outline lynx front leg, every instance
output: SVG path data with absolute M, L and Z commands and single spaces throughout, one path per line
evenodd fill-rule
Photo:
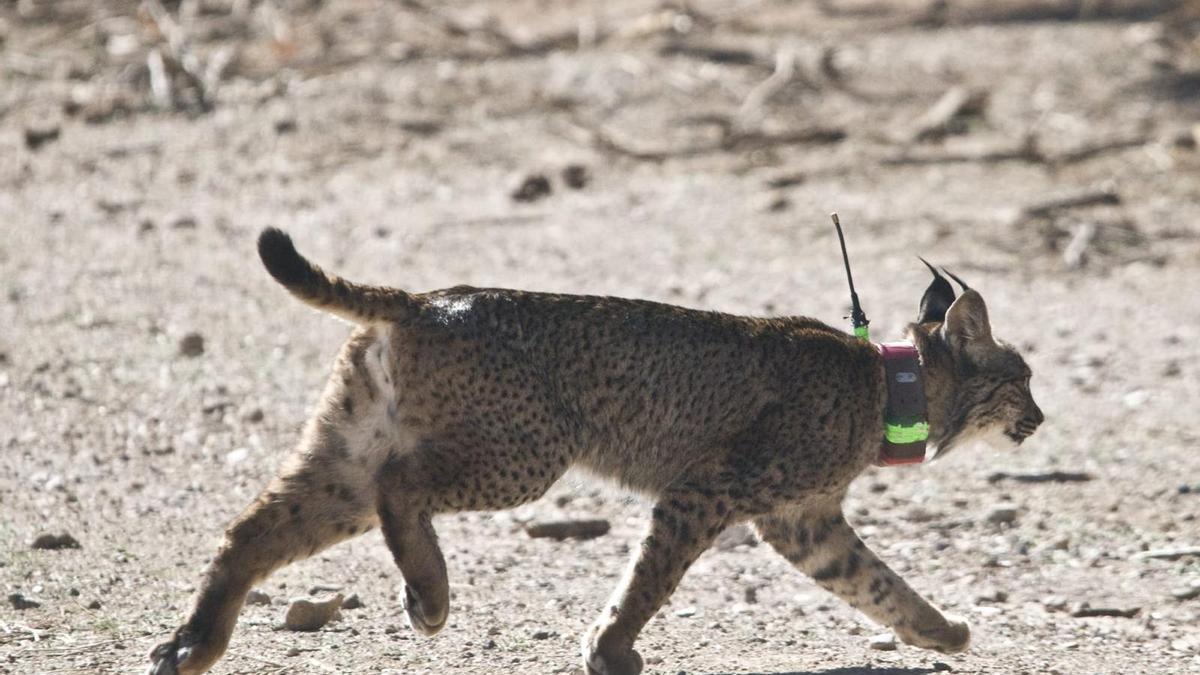
M 797 567 L 810 576 L 824 588 L 839 596 L 872 619 L 892 628 L 902 640 L 915 646 L 951 653 L 966 650 L 970 640 L 969 626 L 964 622 L 948 618 L 918 594 L 869 550 L 846 522 L 840 509 L 818 515 L 788 512 L 757 518 L 755 524 L 762 538 Z
M 158 645 L 151 653 L 151 675 L 193 675 L 207 671 L 225 652 L 246 595 L 253 586 L 279 567 L 314 554 L 336 542 L 367 530 L 376 523 L 373 497 L 363 493 L 364 487 L 343 473 L 308 465 L 279 478 L 230 525 L 219 552 L 207 569 L 190 616 L 169 641 Z
M 609 607 L 584 643 L 585 668 L 589 675 L 638 675 L 644 666 L 641 657 L 633 648 L 633 643 L 643 627 L 674 591 L 687 569 L 708 547 L 729 521 L 724 503 L 690 492 L 665 494 L 654 508 L 648 534 L 629 574 L 615 597 L 620 599 Z

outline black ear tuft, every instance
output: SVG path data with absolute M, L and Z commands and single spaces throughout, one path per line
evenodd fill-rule
M 936 322 L 944 322 L 947 311 L 955 299 L 955 292 L 950 284 L 933 265 L 923 259 L 919 258 L 930 270 L 934 277 L 921 299 L 917 323 Z
M 958 276 L 951 272 L 947 269 L 943 267 L 942 270 L 961 286 L 962 290 L 965 291 L 970 290 L 970 287 L 964 282 Z

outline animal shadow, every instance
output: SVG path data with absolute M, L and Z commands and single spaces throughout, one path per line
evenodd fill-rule
M 938 671 L 933 668 L 905 668 L 889 667 L 859 666 L 857 667 L 843 667 L 820 670 L 767 673 L 748 673 L 744 675 L 927 675 Z M 733 675 L 723 673 L 715 675 Z

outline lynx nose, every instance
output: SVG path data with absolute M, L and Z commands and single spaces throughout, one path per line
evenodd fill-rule
M 1039 426 L 1046 420 L 1043 413 L 1036 403 L 1032 403 L 1032 410 L 1029 417 L 1034 426 Z

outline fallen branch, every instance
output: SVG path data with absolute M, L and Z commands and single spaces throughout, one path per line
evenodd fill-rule
M 598 124 L 592 124 L 577 118 L 570 123 L 587 136 L 588 141 L 600 151 L 627 157 L 641 161 L 660 162 L 668 159 L 693 157 L 724 152 L 745 151 L 769 147 L 800 144 L 825 144 L 839 142 L 845 138 L 845 131 L 835 127 L 812 127 L 774 132 L 758 130 L 738 130 L 731 121 L 720 116 L 707 116 L 705 122 L 717 126 L 722 132 L 716 141 L 673 148 L 642 148 L 617 138 Z
M 1026 206 L 1021 211 L 1021 220 L 1031 219 L 1046 218 L 1065 210 L 1104 205 L 1119 205 L 1121 201 L 1120 195 L 1114 191 L 1109 189 L 1092 190 L 1060 198 L 1052 199 Z
M 774 70 L 771 75 L 753 88 L 747 95 L 739 109 L 737 116 L 742 122 L 761 119 L 764 107 L 769 100 L 777 94 L 796 78 L 796 55 L 793 49 L 787 48 L 782 48 L 776 54 Z
M 606 520 L 594 519 L 592 520 L 569 520 L 530 524 L 525 527 L 526 534 L 532 538 L 552 538 L 560 541 L 568 538 L 579 539 L 592 539 L 606 534 L 610 529 L 610 523 Z
M 402 0 L 401 5 L 421 15 L 436 25 L 450 37 L 467 38 L 473 35 L 479 35 L 490 41 L 499 53 L 477 54 L 456 54 L 460 58 L 507 58 L 543 55 L 556 50 L 577 48 L 584 44 L 594 45 L 604 38 L 593 24 L 580 24 L 577 28 L 542 37 L 529 42 L 519 41 L 493 21 L 477 26 L 468 26 L 452 16 L 419 0 Z
M 1091 607 L 1087 602 L 1076 605 L 1072 610 L 1070 615 L 1075 618 L 1107 617 L 1132 618 L 1140 612 L 1141 607 L 1136 607 L 1123 609 L 1106 607 Z
M 754 66 L 770 66 L 769 62 L 765 61 L 758 53 L 748 49 L 692 42 L 678 42 L 672 41 L 659 48 L 658 52 L 660 56 L 682 56 L 711 62 L 731 65 Z
M 1019 147 L 994 149 L 969 152 L 946 152 L 911 154 L 902 154 L 885 158 L 880 162 L 885 165 L 924 165 L 966 163 L 996 163 L 1009 161 L 1044 162 L 1044 156 L 1038 148 L 1034 137 L 1028 136 Z
M 983 90 L 970 90 L 964 87 L 953 87 L 947 91 L 923 114 L 915 122 L 909 134 L 911 140 L 919 142 L 939 139 L 956 132 L 954 125 L 965 117 L 982 115 L 987 103 L 988 93 Z
M 191 49 L 183 30 L 158 0 L 143 0 L 142 6 L 158 35 L 160 46 L 150 51 L 147 57 L 147 66 L 150 70 L 152 93 L 156 103 L 165 108 L 178 108 L 186 105 L 173 85 L 173 78 L 176 74 L 183 78 L 186 87 L 194 92 L 196 98 L 195 105 L 202 111 L 211 110 L 216 87 L 224 70 L 233 56 L 229 49 L 219 51 L 206 67 Z
M 1184 547 L 1153 549 L 1138 553 L 1133 556 L 1134 559 L 1150 559 L 1177 560 L 1185 557 L 1200 556 L 1200 546 L 1188 546 Z

